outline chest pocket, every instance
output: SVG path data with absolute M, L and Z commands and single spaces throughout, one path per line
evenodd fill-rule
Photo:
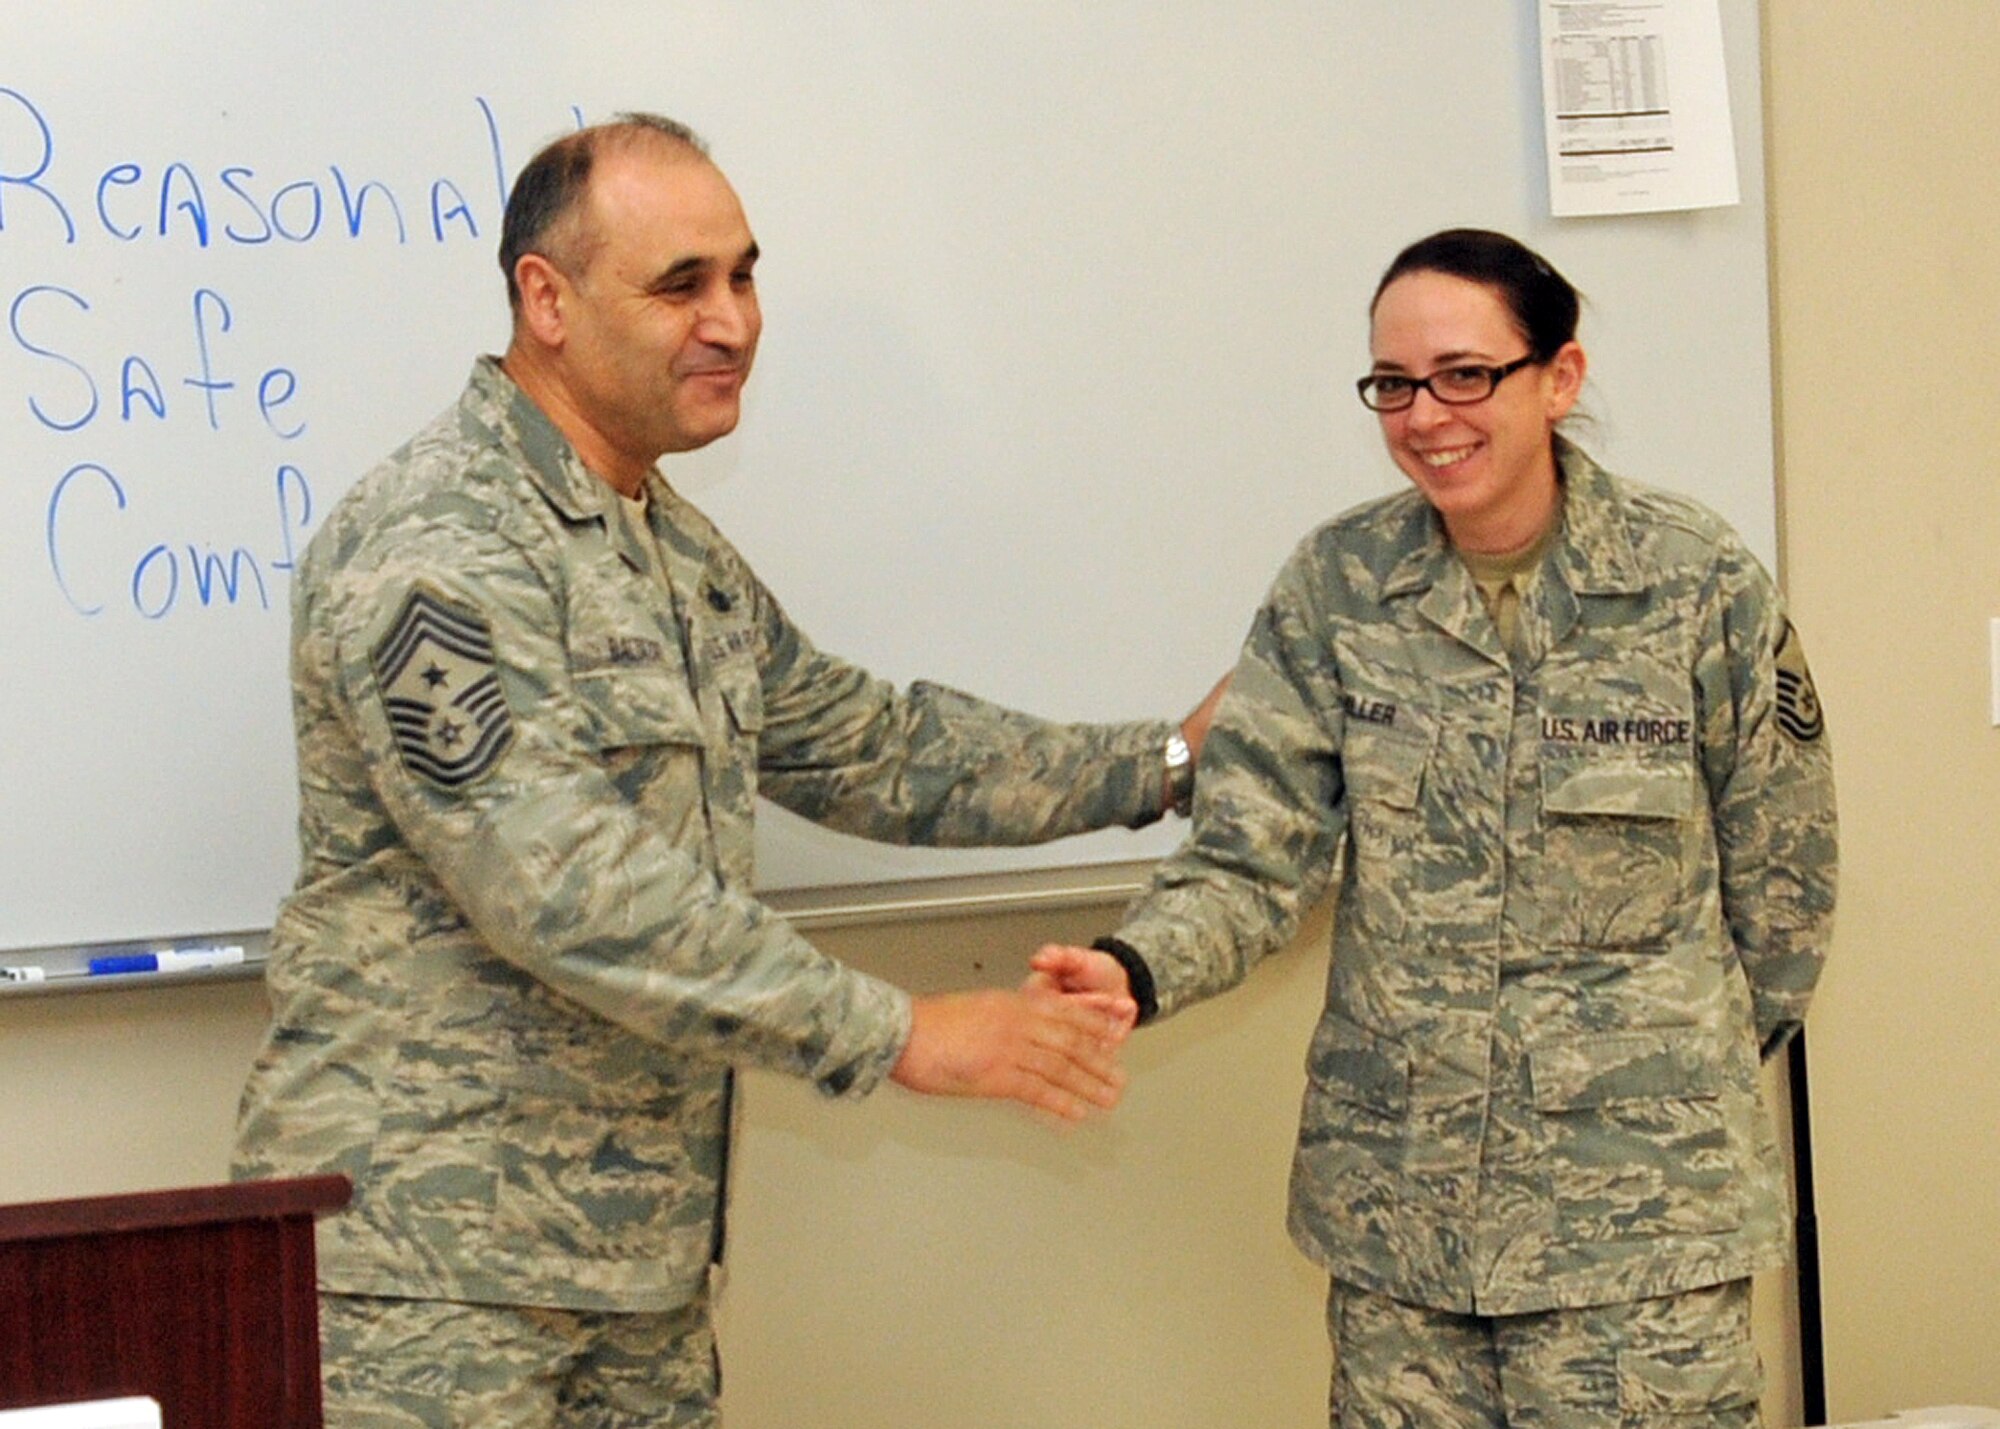
M 1539 764 L 1543 869 L 1541 880 L 1553 941 L 1592 947 L 1646 946 L 1670 938 L 1696 897 L 1692 871 L 1702 826 L 1696 821 L 1698 774 L 1690 741 L 1691 722 L 1685 712 L 1669 711 L 1611 721 L 1552 713 L 1545 714 Z
M 1686 819 L 1692 808 L 1691 768 L 1686 758 L 1664 754 L 1601 753 L 1575 757 L 1552 756 L 1545 750 L 1542 766 L 1542 805 L 1545 813 L 1556 816 L 1669 820 Z
M 765 723 L 758 658 L 758 632 L 750 614 L 748 598 L 740 581 L 730 579 L 727 570 L 710 567 L 697 583 L 697 592 L 688 602 L 688 619 L 700 680 L 719 696 L 729 724 L 725 734 L 754 744 Z
M 699 746 L 702 742 L 698 711 L 677 661 L 673 666 L 659 663 L 644 666 L 607 668 L 576 676 L 576 689 L 587 716 L 592 742 L 601 754 L 610 755 L 617 751 L 661 745 Z
M 571 571 L 564 636 L 576 692 L 587 718 L 586 739 L 611 764 L 619 752 L 670 746 L 698 746 L 702 743 L 700 715 L 692 693 L 675 618 L 667 611 L 668 595 L 656 572 L 636 566 L 629 551 L 621 556 L 616 538 L 590 548 L 587 559 L 580 555 Z
M 1436 737 L 1435 724 L 1415 710 L 1403 710 L 1398 716 L 1409 723 L 1408 729 L 1348 723 L 1342 751 L 1342 768 L 1348 799 L 1355 805 L 1378 805 L 1395 810 L 1416 811 Z
M 752 656 L 747 653 L 725 654 L 714 663 L 714 678 L 735 735 L 754 744 L 765 723 L 760 674 Z
M 704 744 L 699 714 L 677 660 L 671 665 L 606 669 L 578 676 L 575 682 L 602 769 L 624 800 L 679 846 L 706 849 L 712 846 L 704 781 Z
M 1342 770 L 1349 815 L 1349 890 L 1357 916 L 1377 931 L 1395 938 L 1406 930 L 1412 908 L 1420 901 L 1428 825 L 1422 807 L 1438 737 L 1437 721 L 1427 712 L 1406 703 L 1397 706 L 1393 724 L 1376 724 L 1350 717 L 1346 723 L 1342 752 Z

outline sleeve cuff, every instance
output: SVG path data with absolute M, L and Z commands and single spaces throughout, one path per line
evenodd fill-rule
M 886 1079 L 903 1053 L 911 1032 L 911 1004 L 909 994 L 887 983 L 871 979 L 866 1005 L 855 1010 L 861 1025 L 853 1036 L 842 1036 L 814 1072 L 812 1080 L 822 1093 L 831 1097 L 860 1097 L 873 1091 Z
M 1116 937 L 1106 936 L 1095 940 L 1091 947 L 1114 958 L 1125 971 L 1132 996 L 1138 1008 L 1137 1025 L 1146 1025 L 1157 1017 L 1159 1010 L 1155 982 L 1149 967 L 1137 950 Z
M 1128 756 L 1133 761 L 1134 777 L 1129 787 L 1136 793 L 1137 806 L 1124 821 L 1125 828 L 1137 830 L 1161 821 L 1166 815 L 1168 794 L 1165 749 L 1167 737 L 1179 727 L 1164 721 L 1144 721 L 1129 726 L 1131 742 Z

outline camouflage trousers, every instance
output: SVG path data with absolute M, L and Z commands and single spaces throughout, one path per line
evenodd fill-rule
M 329 1294 L 320 1298 L 324 1406 L 326 1429 L 678 1429 L 716 1429 L 719 1374 L 707 1297 L 674 1312 L 628 1314 Z
M 1750 1281 L 1743 1280 L 1654 1299 L 1510 1316 L 1465 1315 L 1410 1305 L 1335 1281 L 1329 1295 L 1328 1315 L 1335 1362 L 1329 1422 L 1338 1429 L 1728 1429 L 1756 1429 L 1762 1373 L 1750 1336 Z

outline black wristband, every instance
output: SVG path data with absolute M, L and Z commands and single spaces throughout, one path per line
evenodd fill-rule
M 1110 956 L 1120 964 L 1127 976 L 1131 994 L 1138 1008 L 1137 1025 L 1146 1025 L 1158 1015 L 1158 1005 L 1154 980 L 1149 967 L 1137 950 L 1116 937 L 1104 936 L 1093 941 L 1092 948 Z

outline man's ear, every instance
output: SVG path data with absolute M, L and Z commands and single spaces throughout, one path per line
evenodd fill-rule
M 520 297 L 520 325 L 544 347 L 561 348 L 566 334 L 566 304 L 569 292 L 567 280 L 549 259 L 539 253 L 525 253 L 516 261 L 514 272 L 515 284 Z

